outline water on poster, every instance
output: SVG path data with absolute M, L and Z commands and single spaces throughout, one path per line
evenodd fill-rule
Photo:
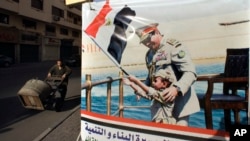
M 107 89 L 105 84 L 99 86 L 92 89 L 92 111 L 98 113 L 106 114 L 106 104 L 107 106 L 106 95 Z M 124 105 L 129 106 L 150 106 L 151 101 L 144 99 L 137 101 L 135 97 L 134 92 L 129 86 L 124 86 Z M 147 108 L 134 108 L 130 109 L 124 109 L 124 117 L 143 120 L 150 121 L 150 110 Z M 223 73 L 224 67 L 224 63 L 216 63 L 212 64 L 196 65 L 197 74 L 218 73 Z M 202 108 L 201 111 L 192 115 L 190 119 L 190 126 L 194 127 L 205 128 L 205 122 L 204 111 Z M 111 110 L 111 114 L 117 112 L 119 104 L 118 89 L 118 82 L 113 82 L 112 85 L 112 89 Z M 224 129 L 223 112 L 222 110 L 213 110 L 213 123 L 214 129 L 222 130 Z M 202 82 L 197 82 L 193 85 L 197 93 L 204 93 L 207 87 L 206 83 Z M 109 73 L 102 74 L 96 75 L 92 75 L 92 79 L 93 81 L 97 80 L 101 80 L 106 78 L 109 76 L 113 77 L 117 77 L 119 74 Z M 141 78 L 145 78 L 147 74 L 147 70 L 135 70 L 134 72 L 130 72 L 134 75 Z M 81 106 L 82 110 L 86 108 L 85 94 L 85 90 L 82 90 Z M 245 125 L 247 123 L 246 116 L 246 112 L 241 110 L 240 114 L 241 120 Z M 215 84 L 215 92 L 222 92 L 222 84 Z M 85 76 L 82 76 L 82 84 L 85 80 Z M 233 114 L 232 117 L 233 120 Z M 242 93 L 244 92 L 239 92 Z

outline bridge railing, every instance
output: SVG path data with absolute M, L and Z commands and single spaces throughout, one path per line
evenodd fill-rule
M 124 105 L 124 89 L 122 80 L 123 76 L 123 74 L 124 73 L 120 72 L 118 77 L 108 77 L 105 79 L 98 81 L 92 81 L 92 77 L 90 74 L 86 74 L 85 79 L 85 83 L 82 84 L 81 88 L 87 90 L 85 91 L 86 99 L 86 109 L 87 111 L 91 111 L 91 105 L 92 101 L 91 94 L 92 88 L 98 86 L 105 84 L 107 84 L 106 88 L 107 94 L 107 110 L 106 108 L 107 113 L 105 114 L 110 115 L 111 115 L 111 106 L 112 87 L 112 83 L 117 81 L 118 83 L 119 102 L 118 106 L 118 110 L 113 113 L 112 115 L 118 115 L 119 117 L 123 117 L 123 113 L 125 108 L 129 109 L 130 108 L 150 108 L 150 106 L 130 106 Z M 142 81 L 144 81 L 143 78 Z

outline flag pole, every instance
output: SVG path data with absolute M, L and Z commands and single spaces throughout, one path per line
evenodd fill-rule
M 93 39 L 89 36 L 88 37 L 100 48 L 102 48 L 101 49 L 106 55 L 107 56 L 108 56 L 110 60 L 111 58 L 111 60 L 122 72 L 128 76 L 129 75 L 122 67 L 119 63 L 115 60 L 114 59 L 109 53 L 108 54 L 106 50 L 105 50 L 101 47 L 100 47 L 100 45 Z M 84 31 L 87 36 L 88 34 Z

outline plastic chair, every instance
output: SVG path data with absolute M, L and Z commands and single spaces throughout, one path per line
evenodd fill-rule
M 231 118 L 230 114 L 231 110 L 233 111 L 235 124 L 240 124 L 240 118 L 239 114 L 240 110 L 246 110 L 246 114 L 248 111 L 248 105 L 249 85 L 248 80 L 249 82 L 249 48 L 237 48 L 235 49 L 227 49 L 227 54 L 226 58 L 225 63 L 224 73 L 220 74 L 216 74 L 200 75 L 198 76 L 197 81 L 207 81 L 207 86 L 208 84 L 207 90 L 205 94 L 202 98 L 203 103 L 200 104 L 204 106 L 205 116 L 206 128 L 213 129 L 212 110 L 215 109 L 223 109 L 224 111 L 225 130 L 228 132 L 231 124 Z M 216 83 L 223 83 L 223 91 L 220 93 L 215 93 L 213 89 Z M 244 94 L 239 96 L 238 90 L 243 90 Z M 248 121 L 248 116 L 247 119 Z

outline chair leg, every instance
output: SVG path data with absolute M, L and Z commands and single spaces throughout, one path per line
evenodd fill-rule
M 240 119 L 239 110 L 233 110 L 234 114 L 234 116 L 235 124 L 240 124 Z
M 249 125 L 250 125 L 250 121 L 249 123 L 250 120 L 249 118 L 250 118 L 248 115 L 248 108 L 246 111 L 247 123 Z
M 225 129 L 227 131 L 229 131 L 231 124 L 231 120 L 230 109 L 224 109 L 224 115 Z
M 205 114 L 205 118 L 206 128 L 209 129 L 213 129 L 213 124 L 212 115 L 212 111 L 211 107 L 205 106 L 204 110 Z

